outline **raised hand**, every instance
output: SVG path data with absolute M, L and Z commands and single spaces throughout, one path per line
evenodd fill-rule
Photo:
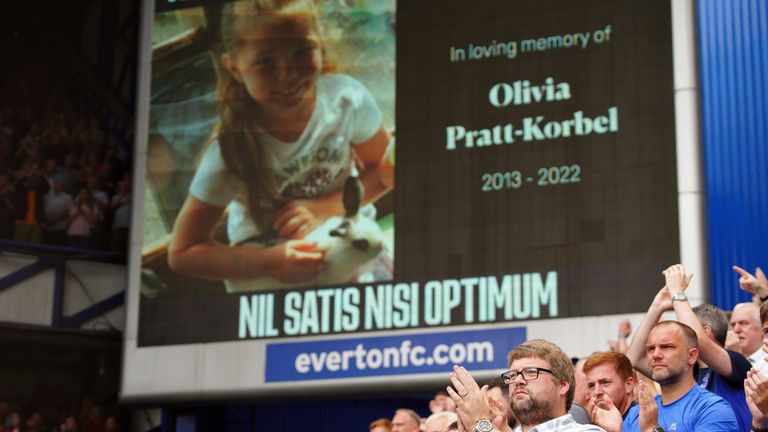
M 676 264 L 671 266 L 662 272 L 665 278 L 666 285 L 667 289 L 672 296 L 685 290 L 689 284 L 693 276 L 694 275 L 687 275 L 685 269 L 682 264 Z
M 603 394 L 599 401 L 591 397 L 589 399 L 585 408 L 590 414 L 593 424 L 600 426 L 608 432 L 621 432 L 622 430 L 623 418 L 621 413 L 615 405 L 608 394 Z
M 457 412 L 461 413 L 460 418 L 465 429 L 470 430 L 474 430 L 474 426 L 477 421 L 481 419 L 491 419 L 491 408 L 488 401 L 487 385 L 480 387 L 472 376 L 464 367 L 455 365 L 452 372 L 449 376 L 451 382 L 453 386 L 448 386 L 446 389 L 449 395 L 454 401 L 457 407 Z
M 499 400 L 489 393 L 488 396 L 488 402 L 490 407 L 491 415 L 491 420 L 494 425 L 497 429 L 504 430 L 508 430 L 508 417 L 507 404 L 505 400 Z M 506 389 L 502 390 L 506 392 Z
M 673 310 L 673 306 L 670 293 L 665 285 L 659 291 L 654 298 L 652 305 L 658 309 L 662 312 Z
M 646 386 L 645 382 L 641 381 L 639 383 L 638 400 L 640 408 L 639 420 L 640 430 L 645 431 L 653 427 L 658 426 L 658 407 L 655 399 L 651 391 Z
M 627 319 L 625 319 L 620 323 L 619 328 L 619 335 L 624 338 L 628 338 L 630 335 L 632 331 L 632 327 L 631 322 Z
M 741 289 L 761 298 L 768 296 L 768 280 L 762 270 L 758 267 L 756 270 L 756 275 L 753 275 L 739 266 L 733 265 L 732 269 L 740 275 L 739 284 Z
M 755 274 L 755 276 L 759 283 L 764 287 L 768 287 L 768 278 L 765 273 L 764 273 L 760 267 L 756 267 Z
M 747 401 L 754 419 L 759 420 L 766 421 L 766 414 L 768 414 L 768 379 L 753 368 L 747 373 L 747 377 L 744 381 L 744 387 Z
M 611 351 L 626 353 L 628 349 L 627 339 L 630 335 L 632 331 L 632 326 L 629 320 L 623 319 L 619 325 L 618 338 L 615 340 L 608 340 Z
M 457 415 L 457 420 L 458 432 L 470 432 L 464 427 L 465 422 L 469 422 L 471 420 L 467 420 L 465 415 L 464 414 L 461 410 L 457 409 L 456 413 Z

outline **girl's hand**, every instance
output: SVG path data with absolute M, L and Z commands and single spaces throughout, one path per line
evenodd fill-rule
M 270 272 L 273 277 L 283 282 L 290 283 L 299 283 L 308 282 L 316 278 L 324 266 L 324 251 L 316 249 L 317 243 L 303 240 L 291 240 L 274 247 L 276 255 Z
M 273 227 L 280 237 L 290 239 L 301 239 L 314 228 L 323 220 L 319 217 L 307 200 L 290 201 L 274 213 L 273 220 Z

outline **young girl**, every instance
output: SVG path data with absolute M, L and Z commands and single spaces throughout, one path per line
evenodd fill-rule
M 222 70 L 219 75 L 219 124 L 215 135 L 203 156 L 190 188 L 190 192 L 177 218 L 169 250 L 169 265 L 177 272 L 195 277 L 213 279 L 245 279 L 269 276 L 286 283 L 298 284 L 312 281 L 324 267 L 324 251 L 303 237 L 328 216 L 344 214 L 340 190 L 356 161 L 364 188 L 363 204 L 374 200 L 387 190 L 380 177 L 379 165 L 391 137 L 382 124 L 380 110 L 367 88 L 349 76 L 330 73 L 318 26 L 316 9 L 312 0 L 249 0 L 229 3 L 223 9 L 222 29 L 225 52 L 221 57 Z M 223 245 L 214 239 L 215 227 L 227 208 L 227 232 L 230 245 Z M 240 246 L 255 237 L 264 247 Z M 273 244 L 277 238 L 289 240 Z

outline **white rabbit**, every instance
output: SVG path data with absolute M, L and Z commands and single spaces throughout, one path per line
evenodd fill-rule
M 376 258 L 385 248 L 383 232 L 375 220 L 376 210 L 371 204 L 360 209 L 362 186 L 357 177 L 351 175 L 345 182 L 343 194 L 344 205 L 346 213 L 344 217 L 334 216 L 327 219 L 319 226 L 307 235 L 306 239 L 316 241 L 318 249 L 325 250 L 325 266 L 316 279 L 307 283 L 289 284 L 270 277 L 225 281 L 227 292 L 251 291 L 302 286 L 338 284 L 352 280 L 363 266 Z M 260 244 L 246 242 L 243 246 L 264 246 Z

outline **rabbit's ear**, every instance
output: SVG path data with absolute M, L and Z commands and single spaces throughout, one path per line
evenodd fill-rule
M 342 237 L 346 236 L 348 232 L 349 226 L 350 225 L 348 220 L 344 220 L 338 227 L 334 229 L 329 232 L 329 235 L 333 237 Z
M 346 217 L 351 217 L 358 213 L 363 193 L 363 186 L 357 177 L 350 175 L 345 182 L 343 194 L 343 202 L 346 213 Z

